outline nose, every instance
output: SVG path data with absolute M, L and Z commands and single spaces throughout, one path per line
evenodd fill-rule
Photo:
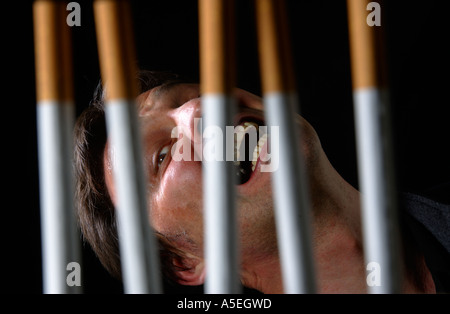
M 186 136 L 193 141 L 196 139 L 201 132 L 201 107 L 200 98 L 195 98 L 185 103 L 181 106 L 177 108 L 172 110 L 170 113 L 171 118 L 174 120 L 177 126 Z

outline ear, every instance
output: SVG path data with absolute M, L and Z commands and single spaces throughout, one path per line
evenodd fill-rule
M 203 260 L 197 258 L 189 257 L 184 257 L 180 259 L 174 258 L 173 263 L 176 269 L 175 272 L 178 278 L 178 283 L 184 285 L 196 286 L 204 284 L 205 274 L 205 269 Z

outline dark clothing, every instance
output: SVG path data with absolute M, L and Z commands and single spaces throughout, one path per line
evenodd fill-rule
M 415 242 L 411 244 L 424 256 L 425 262 L 430 271 L 435 284 L 437 293 L 450 293 L 450 205 L 440 203 L 422 196 L 407 193 L 402 195 L 401 202 L 401 207 L 405 210 L 407 214 L 402 216 L 403 225 L 409 235 L 409 241 Z

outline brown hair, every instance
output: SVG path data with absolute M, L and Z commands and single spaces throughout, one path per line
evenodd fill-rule
M 117 279 L 121 279 L 121 273 L 119 247 L 115 210 L 106 187 L 103 163 L 103 155 L 107 139 L 104 105 L 104 90 L 100 82 L 88 108 L 84 110 L 78 118 L 75 126 L 74 139 L 75 146 L 74 150 L 75 192 L 75 202 L 78 221 L 84 240 L 88 242 L 107 271 Z M 177 265 L 182 264 L 182 254 L 172 246 L 164 236 L 156 232 L 158 240 L 162 271 L 166 277 L 176 282 L 177 277 L 175 270 L 184 267 L 174 266 L 173 259 L 177 259 Z M 176 74 L 165 72 L 140 71 L 138 76 L 141 92 L 163 85 L 180 83 L 189 81 Z

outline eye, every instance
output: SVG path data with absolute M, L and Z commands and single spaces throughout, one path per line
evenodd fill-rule
M 166 157 L 169 152 L 169 146 L 166 146 L 162 148 L 162 149 L 159 153 L 157 157 L 157 164 L 159 168 L 160 166 Z

